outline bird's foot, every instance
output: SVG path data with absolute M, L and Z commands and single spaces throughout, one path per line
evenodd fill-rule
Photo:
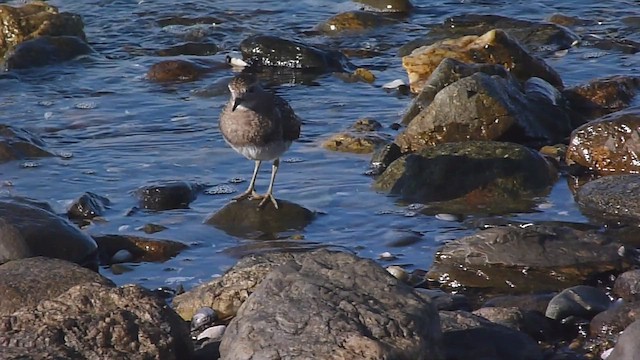
M 232 198 L 233 201 L 240 201 L 246 199 L 248 199 L 263 198 L 259 195 L 258 195 L 254 189 L 250 189 L 237 196 Z
M 258 205 L 258 209 L 263 209 L 267 204 L 269 200 L 273 205 L 275 209 L 279 209 L 278 204 L 275 198 L 272 194 L 268 193 L 264 195 L 258 195 L 254 197 L 251 198 L 254 199 L 262 199 Z

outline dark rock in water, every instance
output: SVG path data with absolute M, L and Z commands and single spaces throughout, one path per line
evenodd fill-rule
M 23 69 L 46 66 L 72 60 L 80 56 L 93 53 L 94 51 L 85 41 L 77 37 L 71 36 L 42 36 L 21 43 L 8 53 L 5 62 L 5 67 L 10 70 L 13 69 Z
M 490 307 L 514 307 L 524 311 L 533 311 L 544 314 L 548 306 L 549 301 L 553 298 L 554 294 L 525 294 L 523 295 L 507 295 L 494 297 L 486 301 L 482 306 L 483 308 Z
M 517 331 L 520 331 L 530 336 L 534 339 L 540 341 L 549 341 L 558 337 L 560 333 L 554 322 L 539 312 L 523 310 L 515 307 L 483 307 L 474 311 L 473 314 L 480 316 L 494 323 L 502 325 Z
M 597 314 L 608 309 L 611 304 L 609 297 L 600 289 L 594 287 L 582 285 L 578 285 L 570 288 L 565 289 L 553 298 L 549 303 L 545 313 L 546 317 L 556 320 L 563 320 L 572 317 L 576 317 L 584 319 L 590 319 Z
M 636 269 L 625 272 L 619 275 L 616 279 L 614 283 L 613 289 L 613 293 L 620 297 L 627 302 L 640 301 L 640 269 Z
M 576 196 L 576 200 L 582 212 L 601 223 L 622 223 L 635 225 L 640 224 L 640 202 L 637 201 L 640 197 L 640 174 L 631 174 L 627 175 L 615 175 L 607 176 L 591 181 L 580 187 Z
M 587 168 L 597 173 L 605 175 L 616 173 L 640 173 L 640 107 L 626 110 L 610 114 L 596 120 L 587 123 L 572 132 L 569 146 L 566 155 L 566 162 L 570 165 L 574 163 Z
M 279 209 L 275 209 L 270 203 L 262 209 L 258 209 L 258 204 L 261 200 L 247 200 L 229 203 L 208 218 L 205 223 L 224 231 L 233 236 L 266 239 L 275 239 L 279 237 L 277 234 L 292 230 L 300 230 L 307 226 L 313 220 L 315 216 L 314 212 L 294 203 L 289 202 L 285 200 L 278 199 Z
M 542 353 L 536 342 L 530 337 L 523 333 L 498 324 L 493 323 L 481 317 L 462 311 L 439 311 L 440 319 L 444 342 L 445 358 L 452 360 L 474 359 L 479 360 L 539 360 L 543 359 Z
M 525 211 L 534 205 L 529 199 L 545 193 L 555 180 L 555 171 L 545 159 L 537 153 L 523 146 L 510 143 L 473 141 L 458 143 L 446 143 L 424 149 L 418 153 L 403 156 L 392 163 L 375 181 L 374 189 L 400 195 L 403 200 L 425 203 L 439 202 L 441 212 L 451 213 L 481 211 Z M 457 207 L 455 201 L 460 202 L 461 208 Z
M 67 212 L 67 214 L 70 219 L 81 220 L 89 220 L 98 216 L 102 216 L 110 204 L 109 199 L 91 192 L 87 192 L 74 201 Z
M 379 11 L 384 12 L 395 12 L 406 13 L 413 9 L 413 4 L 408 0 L 355 0 L 356 2 L 367 6 L 367 10 Z
M 582 230 L 572 228 L 570 224 L 530 225 L 521 227 L 509 226 L 491 228 L 448 242 L 437 251 L 433 264 L 427 274 L 427 278 L 444 284 L 477 288 L 511 294 L 557 291 L 566 287 L 581 284 L 587 280 L 608 273 L 622 270 L 629 266 L 617 252 L 622 244 L 616 234 L 609 235 L 601 233 L 600 229 Z
M 598 313 L 591 321 L 589 325 L 589 332 L 592 337 L 603 337 L 605 338 L 616 335 L 636 320 L 640 320 L 640 302 L 636 301 L 634 302 L 624 303 L 620 305 L 614 306 L 607 310 Z
M 6 125 L 0 124 L 0 162 L 4 162 L 22 159 L 27 159 L 54 156 L 53 154 L 46 150 L 46 146 L 43 140 L 26 130 Z
M 217 45 L 210 43 L 204 43 L 188 42 L 183 44 L 177 45 L 166 49 L 160 50 L 156 53 L 160 56 L 176 56 L 185 55 L 204 56 L 208 56 L 216 54 L 219 50 L 219 47 Z
M 436 94 L 428 106 L 409 121 L 407 128 L 395 140 L 404 152 L 418 151 L 424 148 L 440 143 L 473 140 L 488 140 L 514 142 L 529 145 L 536 148 L 563 142 L 572 130 L 571 123 L 563 106 L 560 93 L 548 83 L 538 78 L 530 78 L 522 88 L 512 77 L 503 78 L 498 76 L 491 76 L 482 72 L 477 72 L 445 87 Z
M 624 332 L 620 336 L 617 343 L 607 359 L 608 360 L 636 360 L 640 351 L 640 342 L 637 341 L 640 337 L 640 321 L 636 321 L 624 329 Z
M 151 210 L 158 211 L 177 209 L 184 209 L 188 208 L 189 204 L 196 199 L 198 194 L 202 189 L 201 185 L 192 184 L 182 181 L 163 181 L 142 187 L 136 191 L 140 207 Z
M 294 358 L 305 358 L 382 359 L 386 358 L 409 359 L 443 359 L 441 352 L 441 337 L 437 312 L 430 302 L 390 275 L 372 260 L 361 259 L 351 254 L 319 250 L 304 254 L 298 258 L 272 270 L 255 289 L 240 308 L 226 330 L 220 345 L 220 354 L 223 359 Z
M 0 266 L 0 311 L 0 315 L 8 315 L 23 307 L 33 307 L 43 300 L 53 299 L 74 286 L 83 283 L 97 283 L 107 286 L 115 286 L 111 281 L 95 272 L 64 260 L 42 257 L 29 258 L 11 261 Z
M 240 45 L 244 60 L 255 66 L 282 67 L 302 69 L 319 72 L 336 71 L 344 71 L 348 66 L 348 59 L 341 53 L 337 51 L 325 51 L 299 42 L 266 35 L 256 35 L 243 40 Z
M 427 36 L 413 40 L 399 49 L 400 56 L 406 55 L 415 49 L 443 39 L 472 35 L 481 35 L 494 29 L 501 29 L 507 33 L 530 51 L 548 53 L 570 48 L 579 41 L 580 37 L 564 27 L 553 23 L 535 22 L 494 15 L 466 14 L 447 18 L 442 25 L 431 28 Z
M 154 239 L 130 235 L 123 235 L 116 234 L 112 235 L 92 235 L 98 245 L 102 264 L 110 264 L 113 257 L 118 251 L 125 250 L 129 252 L 133 257 L 132 262 L 139 262 L 143 261 L 152 262 L 163 262 L 175 256 L 188 247 L 187 245 L 180 242 L 170 240 Z
M 203 75 L 211 70 L 207 68 L 186 60 L 167 60 L 154 64 L 147 73 L 147 78 L 152 81 L 161 82 L 186 82 L 198 80 Z
M 0 200 L 0 253 L 0 263 L 18 259 L 28 256 L 43 256 L 67 260 L 97 270 L 97 246 L 94 241 L 67 220 L 55 214 L 38 207 L 9 199 Z
M 439 311 L 442 310 L 452 311 L 461 310 L 470 310 L 471 305 L 466 297 L 462 294 L 453 294 L 445 292 L 439 289 L 435 289 L 415 288 L 414 290 L 421 295 L 429 298 L 434 304 Z
M 172 310 L 168 307 L 165 301 L 154 296 L 149 291 L 134 285 L 117 288 L 95 283 L 76 285 L 58 296 L 47 299 L 34 306 L 25 307 L 9 315 L 0 317 L 0 344 L 10 348 L 12 353 L 22 350 L 22 355 L 31 358 L 49 358 L 48 354 L 68 353 L 68 358 L 97 359 L 147 358 L 162 359 L 189 359 L 192 353 L 192 345 L 186 323 Z
M 328 35 L 341 34 L 347 32 L 360 32 L 368 29 L 379 28 L 386 25 L 397 23 L 397 21 L 375 13 L 363 11 L 348 11 L 336 15 L 315 27 L 320 31 Z
M 84 25 L 79 15 L 64 12 L 59 13 L 57 8 L 44 2 L 35 2 L 19 7 L 13 7 L 5 4 L 0 5 L 0 57 L 3 57 L 6 52 L 22 42 L 42 36 L 75 36 L 85 41 L 85 35 L 83 29 Z
M 384 172 L 391 163 L 397 159 L 402 155 L 400 147 L 395 143 L 392 142 L 381 147 L 376 150 L 373 154 L 370 163 L 370 167 L 373 175 L 378 175 Z

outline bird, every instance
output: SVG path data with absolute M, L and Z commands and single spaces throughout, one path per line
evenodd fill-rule
M 229 82 L 230 98 L 221 112 L 219 122 L 219 129 L 226 143 L 234 150 L 248 159 L 255 161 L 254 171 L 247 190 L 232 200 L 237 201 L 248 199 L 261 199 L 258 208 L 263 209 L 269 201 L 278 210 L 278 203 L 273 195 L 273 187 L 280 163 L 280 156 L 289 149 L 292 143 L 300 137 L 301 121 L 286 100 L 262 87 L 254 73 L 242 73 L 237 75 Z M 267 191 L 263 196 L 255 192 L 255 184 L 260 167 L 263 161 L 272 161 L 272 168 L 270 180 Z

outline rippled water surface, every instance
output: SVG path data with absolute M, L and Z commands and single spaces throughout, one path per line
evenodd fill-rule
M 229 186 L 241 192 L 248 183 L 234 184 L 230 179 L 250 177 L 253 165 L 225 145 L 217 128 L 218 113 L 228 97 L 224 84 L 233 74 L 225 68 L 192 83 L 164 85 L 149 82 L 144 75 L 151 65 L 167 58 L 156 56 L 156 51 L 187 41 L 213 42 L 222 49 L 216 55 L 184 58 L 215 63 L 237 52 L 240 41 L 251 34 L 269 34 L 340 49 L 371 49 L 381 54 L 371 58 L 350 58 L 356 66 L 372 68 L 377 78 L 375 84 L 347 83 L 331 74 L 320 76 L 310 83 L 285 85 L 276 88 L 304 120 L 303 137 L 285 154 L 276 185 L 276 195 L 320 213 L 319 217 L 293 241 L 343 247 L 373 259 L 386 250 L 399 257 L 391 262 L 427 270 L 439 243 L 469 233 L 461 222 L 443 220 L 417 213 L 412 205 L 398 204 L 394 198 L 371 191 L 371 178 L 364 175 L 370 157 L 330 152 L 318 145 L 328 135 L 343 129 L 361 117 L 372 117 L 387 127 L 398 120 L 411 97 L 385 92 L 380 85 L 395 79 L 407 79 L 396 49 L 426 32 L 429 26 L 440 23 L 448 16 L 470 13 L 497 14 L 542 22 L 556 12 L 599 22 L 577 30 L 582 34 L 640 41 L 640 6 L 634 1 L 415 1 L 417 10 L 398 24 L 355 35 L 328 38 L 310 33 L 315 25 L 340 12 L 358 8 L 355 3 L 312 0 L 280 1 L 111 1 L 50 1 L 62 10 L 82 14 L 88 39 L 99 55 L 55 66 L 0 76 L 0 122 L 29 129 L 43 137 L 59 157 L 1 164 L 2 192 L 46 200 L 62 213 L 73 199 L 89 191 L 108 197 L 113 202 L 103 221 L 85 229 L 91 233 L 124 233 L 144 235 L 138 228 L 147 223 L 161 224 L 169 228 L 153 236 L 187 243 L 193 246 L 165 263 L 128 264 L 101 271 L 118 283 L 136 282 L 151 287 L 181 283 L 188 287 L 219 273 L 235 262 L 238 251 L 260 245 L 257 240 L 236 238 L 203 223 L 205 218 L 226 204 L 232 195 L 200 195 L 187 210 L 127 213 L 136 205 L 133 190 L 158 180 L 179 180 Z M 564 54 L 550 54 L 544 59 L 561 74 L 566 85 L 575 85 L 596 77 L 638 73 L 638 55 L 580 46 Z M 587 221 L 576 208 L 565 180 L 561 178 L 535 212 L 511 215 L 522 220 Z M 199 25 L 163 25 L 163 18 L 212 18 Z M 265 165 L 258 184 L 260 192 L 266 185 L 269 167 Z

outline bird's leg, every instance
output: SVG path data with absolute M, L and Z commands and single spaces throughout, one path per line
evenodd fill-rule
M 269 199 L 277 210 L 278 209 L 278 205 L 273 195 L 273 188 L 275 180 L 279 165 L 279 158 L 273 161 L 272 170 L 269 186 L 267 192 L 262 196 L 262 201 L 259 203 L 258 208 L 263 208 L 266 204 Z
M 233 198 L 234 201 L 238 201 L 249 198 L 253 198 L 258 197 L 257 193 L 255 191 L 255 184 L 257 177 L 258 172 L 261 164 L 261 160 L 256 160 L 254 170 L 249 186 L 247 190 L 241 194 Z

